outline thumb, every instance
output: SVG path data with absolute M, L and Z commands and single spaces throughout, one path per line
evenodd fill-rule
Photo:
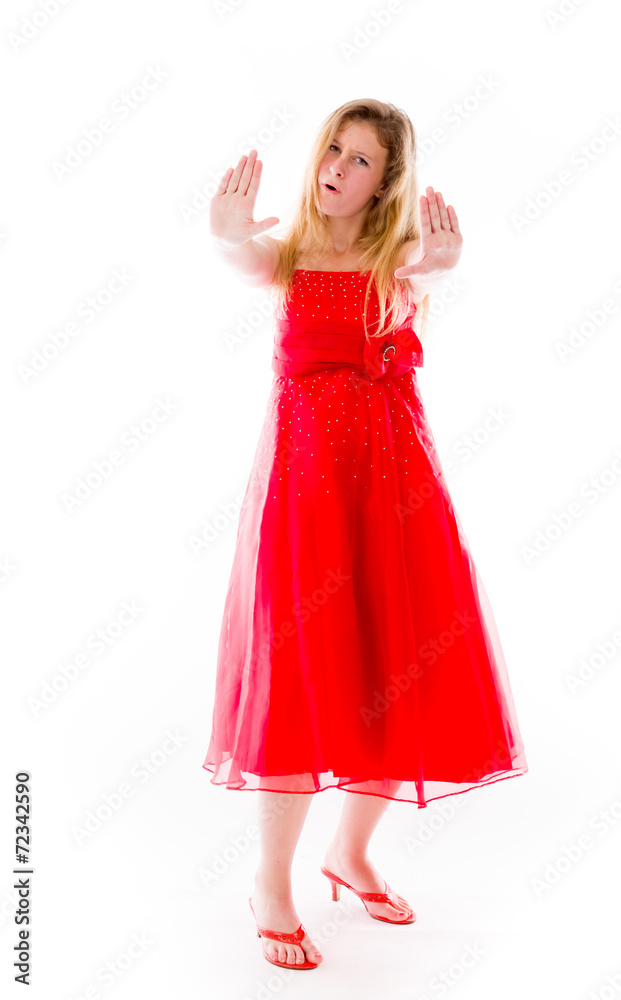
M 394 276 L 398 278 L 406 278 L 422 272 L 425 273 L 427 253 L 423 255 L 416 263 L 400 267 L 395 270 Z
M 252 237 L 259 235 L 269 229 L 274 227 L 280 220 L 278 217 L 270 217 L 263 220 L 255 222 L 252 231 Z

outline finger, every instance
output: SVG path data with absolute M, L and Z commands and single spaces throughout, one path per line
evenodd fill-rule
M 421 195 L 419 199 L 420 220 L 421 238 L 421 245 L 425 236 L 429 236 L 432 232 L 429 211 L 429 205 L 427 197 L 425 195 Z
M 227 193 L 231 194 L 236 192 L 242 172 L 244 164 L 246 159 L 245 155 L 242 155 L 233 169 L 233 171 L 229 181 L 228 189 Z
M 441 225 L 443 229 L 450 229 L 450 222 L 446 206 L 443 197 L 439 191 L 436 192 L 437 202 Z
M 253 153 L 257 155 L 257 150 L 251 150 L 249 155 L 242 154 L 234 170 L 229 186 L 229 193 L 236 193 L 243 188 L 247 187 L 247 183 L 243 182 L 248 166 L 248 162 Z M 253 168 L 251 164 L 250 170 Z
M 252 178 L 258 153 L 256 149 L 252 149 L 248 155 L 241 175 L 238 187 L 238 192 L 244 196 L 247 194 Z
M 462 236 L 459 226 L 457 215 L 452 205 L 447 206 L 447 210 L 451 224 L 452 230 L 458 235 Z
M 216 191 L 216 195 L 221 195 L 226 191 L 229 180 L 233 171 L 233 167 L 229 167 L 225 172 L 220 181 L 218 187 Z
M 255 199 L 259 188 L 263 165 L 262 161 L 257 159 L 254 164 L 254 168 L 249 180 L 245 195 L 252 199 L 252 204 L 254 204 L 254 199 Z
M 428 186 L 426 190 L 427 192 L 427 197 L 429 204 L 429 211 L 432 231 L 435 232 L 442 227 L 437 202 L 436 195 L 432 187 Z
M 270 217 L 255 223 L 250 230 L 252 237 L 259 235 L 276 225 L 281 220 L 277 217 Z
M 423 270 L 423 263 L 420 261 L 415 264 L 405 266 L 395 269 L 394 276 L 401 279 L 410 277 L 417 274 Z

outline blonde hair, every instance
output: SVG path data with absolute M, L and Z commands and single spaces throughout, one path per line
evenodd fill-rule
M 360 249 L 359 265 L 361 270 L 371 270 L 363 312 L 365 336 L 384 336 L 403 324 L 413 297 L 408 283 L 394 277 L 399 249 L 403 244 L 420 237 L 415 131 L 407 114 L 393 105 L 372 99 L 348 101 L 330 114 L 321 125 L 311 150 L 292 224 L 279 245 L 279 259 L 275 275 L 274 293 L 278 308 L 286 308 L 291 295 L 294 270 L 301 252 L 318 257 L 331 253 L 332 247 L 325 214 L 319 209 L 318 172 L 323 158 L 340 129 L 351 122 L 364 122 L 373 127 L 378 141 L 388 152 L 382 183 L 386 188 L 367 214 L 358 242 Z M 380 314 L 377 332 L 369 334 L 367 328 L 367 307 L 372 284 L 377 290 Z M 429 306 L 429 295 L 417 305 L 415 320 L 419 339 L 425 329 Z M 386 315 L 391 317 L 385 330 Z

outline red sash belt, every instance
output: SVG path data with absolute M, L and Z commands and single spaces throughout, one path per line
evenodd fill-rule
M 296 320 L 274 319 L 275 328 L 272 361 L 272 369 L 277 376 L 294 377 L 345 367 L 352 367 L 371 380 L 387 379 L 400 375 L 423 365 L 423 348 L 415 332 L 409 327 L 401 327 L 384 337 L 366 338 L 359 325 L 342 323 L 337 326 Z

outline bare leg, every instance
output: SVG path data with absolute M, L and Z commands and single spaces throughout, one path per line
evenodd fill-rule
M 291 880 L 291 867 L 294 853 L 312 798 L 312 793 L 284 793 L 258 790 L 258 819 L 260 832 L 261 858 L 255 876 L 252 904 L 258 925 L 278 932 L 293 933 L 301 922 L 293 903 Z M 267 938 L 261 938 L 264 951 L 270 958 L 295 965 L 306 960 L 319 964 L 323 959 L 310 938 L 307 934 L 299 945 L 287 944 Z
M 334 837 L 325 852 L 323 866 L 360 891 L 377 892 L 384 892 L 384 880 L 368 858 L 367 853 L 369 841 L 373 832 L 390 803 L 390 799 L 374 795 L 346 792 L 340 822 Z M 404 902 L 403 909 L 397 910 L 388 903 L 367 902 L 366 904 L 374 915 L 395 919 L 408 913 L 408 905 Z M 395 782 L 394 792 L 402 782 Z

